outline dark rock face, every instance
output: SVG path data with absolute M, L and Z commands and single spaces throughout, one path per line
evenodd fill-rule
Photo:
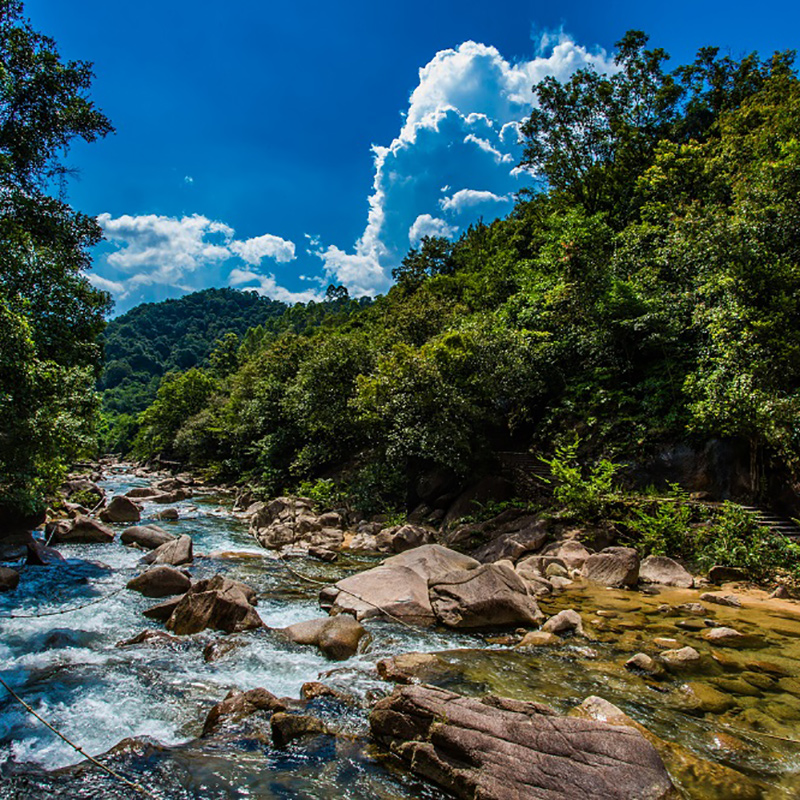
M 638 580 L 639 570 L 639 558 L 637 552 L 633 548 L 619 547 L 609 547 L 588 557 L 583 565 L 582 576 L 591 582 L 606 586 L 618 587 L 635 586 Z
M 429 586 L 431 605 L 438 620 L 449 627 L 466 628 L 502 627 L 537 624 L 544 618 L 524 581 L 507 564 L 485 564 L 473 570 L 458 570 L 430 580 Z
M 138 522 L 141 516 L 141 512 L 139 506 L 134 501 L 127 497 L 119 495 L 114 497 L 103 511 L 100 512 L 99 517 L 103 522 L 110 522 L 114 523 L 123 522 Z
M 371 734 L 405 761 L 413 772 L 436 783 L 459 798 L 471 800 L 668 800 L 679 797 L 655 748 L 637 731 L 592 720 L 559 717 L 540 705 L 489 697 L 481 700 L 426 686 L 404 686 L 377 703 L 370 715 Z
M 237 583 L 219 576 L 195 583 L 187 593 L 181 597 L 165 626 L 178 635 L 189 635 L 210 628 L 230 633 L 263 627 L 262 621 L 242 590 Z
M 360 640 L 368 632 L 357 620 L 346 614 L 342 614 L 332 617 L 325 617 L 295 624 L 281 630 L 292 641 L 298 644 L 317 646 L 324 655 L 333 660 L 344 660 L 349 658 L 357 652 Z
M 263 688 L 257 688 L 243 692 L 233 690 L 219 703 L 212 708 L 205 721 L 202 734 L 204 736 L 214 732 L 226 723 L 239 721 L 260 711 L 275 712 L 283 712 L 286 707 L 275 695 Z
M 165 531 L 161 528 L 155 525 L 147 525 L 145 526 L 133 526 L 125 530 L 121 535 L 121 543 L 128 545 L 136 545 L 146 549 L 153 550 L 177 538 L 174 535 Z
M 53 533 L 52 539 L 53 543 L 82 543 L 110 543 L 114 538 L 114 531 L 99 522 L 86 516 L 80 516 L 71 522 L 62 522 L 58 523 Z
M 0 567 L 0 592 L 12 591 L 18 587 L 20 575 L 16 570 L 4 567 Z
M 146 597 L 157 598 L 166 597 L 185 593 L 191 587 L 191 581 L 183 572 L 168 566 L 160 565 L 150 569 L 138 576 L 130 580 L 127 584 L 127 588 L 140 593 Z
M 733 567 L 719 565 L 715 565 L 708 572 L 708 579 L 711 583 L 719 585 L 727 582 L 742 581 L 747 580 L 747 576 L 746 572 L 740 569 Z
M 511 482 L 500 476 L 488 476 L 463 492 L 457 497 L 449 508 L 443 522 L 442 528 L 446 528 L 461 518 L 475 511 L 476 504 L 491 501 L 501 501 L 508 500 L 514 495 L 514 488 Z
M 143 563 L 150 564 L 166 564 L 176 566 L 193 562 L 193 545 L 191 537 L 187 535 L 183 535 L 157 547 L 141 559 Z

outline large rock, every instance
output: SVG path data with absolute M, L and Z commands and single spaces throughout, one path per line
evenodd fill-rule
M 58 544 L 72 544 L 111 543 L 114 538 L 114 532 L 98 521 L 88 517 L 81 516 L 70 522 L 59 522 L 53 532 L 51 542 Z
M 359 622 L 349 615 L 345 614 L 340 614 L 333 617 L 326 617 L 295 624 L 286 628 L 282 629 L 282 633 L 297 644 L 317 646 L 324 655 L 333 660 L 344 660 L 349 658 L 357 652 L 360 640 L 368 632 Z
M 569 713 L 574 716 L 587 719 L 593 719 L 617 726 L 622 726 L 637 731 L 653 745 L 673 777 L 681 785 L 692 788 L 692 797 L 714 800 L 759 800 L 762 796 L 761 790 L 744 775 L 723 765 L 702 759 L 682 745 L 661 739 L 634 720 L 613 704 L 597 696 L 591 696 Z
M 309 715 L 290 714 L 283 712 L 277 712 L 272 715 L 270 722 L 273 745 L 281 749 L 295 739 L 329 733 L 326 725 L 316 717 Z
M 230 633 L 263 627 L 262 621 L 242 590 L 236 583 L 220 576 L 216 576 L 208 580 L 197 582 L 180 600 L 166 623 L 166 627 L 179 635 L 189 635 L 210 628 Z
M 183 594 L 182 596 L 172 598 L 149 608 L 143 611 L 143 615 L 150 619 L 156 620 L 164 623 L 168 620 L 183 598 Z
M 354 615 L 360 620 L 385 614 L 416 624 L 433 624 L 435 617 L 428 594 L 428 581 L 448 572 L 473 569 L 480 565 L 476 560 L 436 544 L 422 546 L 385 559 L 380 566 L 349 577 L 323 591 L 329 594 L 336 593 L 333 599 L 333 610 L 346 612 Z
M 432 530 L 416 525 L 407 524 L 400 526 L 395 526 L 381 530 L 376 537 L 376 544 L 379 550 L 387 552 L 400 553 L 424 545 L 435 543 L 435 536 Z
M 526 516 L 504 526 L 492 539 L 473 551 L 473 556 L 483 563 L 490 563 L 505 559 L 516 561 L 526 554 L 540 549 L 546 541 L 548 534 L 548 525 L 546 521 L 530 516 Z
M 103 522 L 119 523 L 122 522 L 138 522 L 141 517 L 141 509 L 132 499 L 119 495 L 112 498 L 107 507 L 100 512 L 99 517 Z
M 692 576 L 680 563 L 666 556 L 649 556 L 642 561 L 639 568 L 639 580 L 644 583 L 685 588 L 691 588 L 695 584 Z
M 538 704 L 491 697 L 481 700 L 426 686 L 403 686 L 376 704 L 369 718 L 373 736 L 407 763 L 412 772 L 439 785 L 459 799 L 472 800 L 671 800 L 679 797 L 655 748 L 637 731 L 603 722 L 559 716 Z
M 169 533 L 156 525 L 147 525 L 145 526 L 133 526 L 126 529 L 121 535 L 121 543 L 128 545 L 135 545 L 149 550 L 153 550 L 177 538 L 174 534 Z
M 167 565 L 160 565 L 151 568 L 128 582 L 126 588 L 138 592 L 146 597 L 157 598 L 166 597 L 185 593 L 191 587 L 191 580 L 182 572 Z
M 142 562 L 146 564 L 164 564 L 176 566 L 193 562 L 193 545 L 191 537 L 184 534 L 179 537 L 159 546 L 143 557 Z
M 19 581 L 19 573 L 13 569 L 5 567 L 0 567 L 0 592 L 12 591 L 17 588 Z
M 582 571 L 582 576 L 591 582 L 605 586 L 618 587 L 631 587 L 636 585 L 639 573 L 639 558 L 635 549 L 623 547 L 608 547 L 598 553 L 591 555 L 586 559 Z
M 538 624 L 544 617 L 525 583 L 509 565 L 502 564 L 485 564 L 471 570 L 460 570 L 430 579 L 429 586 L 431 605 L 438 620 L 448 627 L 474 629 Z
M 26 558 L 26 565 L 33 566 L 48 566 L 64 562 L 66 560 L 60 552 L 54 548 L 46 545 L 42 541 L 34 540 L 27 544 L 26 549 L 27 553 Z
M 556 558 L 559 562 L 563 564 L 568 571 L 582 569 L 591 552 L 584 544 L 576 539 L 565 539 L 554 543 L 543 549 L 542 555 L 548 557 Z
M 130 498 L 143 499 L 151 498 L 158 495 L 163 494 L 159 490 L 152 487 L 134 487 L 125 493 L 125 496 Z

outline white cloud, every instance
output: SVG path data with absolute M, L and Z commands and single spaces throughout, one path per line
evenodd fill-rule
M 508 195 L 504 196 L 500 196 L 488 191 L 468 189 L 462 189 L 452 195 L 442 199 L 438 202 L 443 210 L 449 212 L 459 213 L 468 208 L 472 208 L 479 205 L 487 203 L 502 203 L 509 202 L 512 198 Z
M 314 290 L 307 290 L 300 292 L 292 292 L 278 285 L 273 274 L 263 275 L 249 270 L 236 268 L 231 271 L 229 278 L 229 286 L 239 287 L 247 291 L 251 291 L 290 304 L 299 303 L 306 303 L 310 301 L 321 301 L 323 297 L 322 293 Z
M 600 72 L 614 71 L 613 61 L 601 50 L 591 52 L 562 33 L 542 35 L 535 58 L 511 64 L 495 48 L 471 41 L 437 53 L 419 72 L 419 83 L 412 93 L 399 135 L 387 146 L 373 146 L 374 178 L 366 227 L 351 252 L 312 241 L 313 252 L 321 259 L 329 279 L 347 286 L 351 293 L 384 291 L 390 285 L 390 270 L 400 262 L 408 246 L 434 226 L 445 232 L 447 224 L 436 216 L 441 212 L 493 216 L 508 210 L 502 204 L 531 179 L 527 172 L 514 167 L 520 161 L 519 123 L 529 115 L 533 104 L 532 86 L 550 74 L 563 81 L 580 68 L 592 65 Z M 442 191 L 452 192 L 442 200 Z
M 423 214 L 418 216 L 409 229 L 408 234 L 409 241 L 412 245 L 417 243 L 425 236 L 436 236 L 448 238 L 452 238 L 458 230 L 458 226 L 451 225 L 442 219 L 436 218 L 428 214 Z
M 104 278 L 94 273 L 85 273 L 85 276 L 91 285 L 98 289 L 117 295 L 125 293 L 125 287 L 122 283 Z
M 238 255 L 249 264 L 258 265 L 264 257 L 269 257 L 281 264 L 295 259 L 295 243 L 271 234 L 265 234 L 258 237 L 251 238 L 244 241 L 233 241 L 230 245 L 230 250 Z
M 266 257 L 283 264 L 295 258 L 295 244 L 278 236 L 267 234 L 243 240 L 236 239 L 234 229 L 225 223 L 197 214 L 178 218 L 158 215 L 123 215 L 115 218 L 106 212 L 97 217 L 106 237 L 114 250 L 106 254 L 97 267 L 108 267 L 116 273 L 112 278 L 93 274 L 90 279 L 100 288 L 105 288 L 121 299 L 146 286 L 158 286 L 187 291 L 202 288 L 222 279 L 221 269 L 231 261 L 257 267 Z M 277 295 L 291 296 L 290 292 L 275 284 L 273 275 L 263 276 L 262 293 L 268 293 L 271 287 Z

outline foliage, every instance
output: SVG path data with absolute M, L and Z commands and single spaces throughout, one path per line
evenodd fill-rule
M 321 511 L 327 511 L 342 506 L 347 499 L 347 495 L 334 480 L 321 478 L 314 480 L 301 481 L 297 488 L 296 493 L 313 501 L 316 508 Z
M 91 266 L 88 250 L 101 239 L 98 224 L 47 193 L 69 173 L 62 160 L 75 137 L 91 142 L 111 132 L 111 124 L 87 97 L 93 75 L 88 62 L 62 61 L 53 40 L 34 31 L 22 14 L 21 2 L 0 1 L 0 341 L 0 491 L 4 508 L 28 513 L 43 507 L 45 496 L 57 486 L 71 460 L 91 447 L 98 399 L 93 386 L 100 367 L 100 348 L 96 341 L 110 303 L 108 295 L 93 288 L 84 273 Z
M 692 510 L 689 505 L 678 499 L 654 501 L 649 508 L 633 508 L 634 519 L 629 522 L 629 527 L 637 536 L 636 545 L 643 555 L 668 555 L 674 557 L 692 558 L 691 533 Z
M 541 457 L 542 462 L 550 468 L 551 477 L 543 479 L 554 484 L 553 496 L 556 502 L 570 514 L 586 521 L 592 521 L 605 517 L 615 493 L 615 479 L 622 465 L 603 458 L 587 470 L 583 466 L 578 456 L 579 439 L 576 434 L 570 439 L 558 444 L 553 458 Z

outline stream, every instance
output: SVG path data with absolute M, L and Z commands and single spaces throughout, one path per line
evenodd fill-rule
M 702 758 L 734 768 L 758 783 L 765 800 L 800 798 L 800 743 L 785 740 L 800 740 L 800 612 L 715 607 L 708 612 L 716 625 L 729 625 L 754 637 L 750 649 L 720 649 L 715 658 L 702 638 L 703 618 L 664 612 L 664 606 L 697 601 L 697 591 L 672 590 L 651 594 L 586 587 L 540 603 L 547 615 L 571 606 L 582 613 L 589 638 L 568 640 L 561 646 L 516 651 L 494 636 L 429 629 L 411 630 L 391 622 L 366 621 L 372 641 L 364 652 L 344 662 L 329 662 L 314 648 L 291 644 L 269 629 L 227 636 L 209 631 L 169 644 L 117 645 L 146 629 L 163 627 L 143 617 L 141 611 L 158 602 L 122 588 L 141 571 L 142 550 L 122 546 L 117 538 L 113 544 L 58 546 L 67 563 L 45 567 L 22 567 L 18 590 L 0 595 L 0 676 L 35 710 L 89 754 L 102 754 L 129 738 L 141 741 L 121 746 L 103 760 L 159 798 L 345 798 L 353 800 L 445 797 L 441 790 L 422 784 L 382 759 L 360 738 L 367 732 L 366 711 L 322 698 L 309 705 L 310 713 L 332 718 L 347 735 L 317 737 L 279 750 L 257 735 L 199 738 L 207 712 L 231 690 L 263 687 L 278 696 L 298 697 L 303 683 L 319 680 L 364 702 L 389 692 L 392 686 L 378 679 L 374 664 L 381 658 L 411 651 L 439 652 L 444 669 L 426 681 L 469 694 L 492 692 L 519 699 L 546 702 L 564 714 L 591 694 L 603 696 L 663 739 L 680 742 Z M 189 533 L 194 540 L 193 580 L 219 574 L 250 584 L 259 595 L 257 611 L 267 626 L 277 628 L 322 616 L 316 599 L 320 586 L 300 580 L 257 544 L 223 498 L 199 495 L 177 504 L 179 521 L 157 523 L 174 534 Z M 136 793 L 95 768 L 73 767 L 84 759 L 0 690 L 0 799 L 44 798 L 60 791 L 65 798 L 131 798 Z M 686 702 L 680 680 L 648 680 L 623 668 L 624 660 L 661 635 L 701 650 L 708 664 L 701 676 L 689 679 L 726 693 L 727 708 L 710 713 Z M 344 553 L 332 565 L 306 558 L 292 561 L 298 571 L 320 581 L 332 581 L 377 564 L 378 558 Z M 120 468 L 100 483 L 110 496 L 150 482 Z M 727 800 L 724 785 L 711 795 L 705 783 L 702 795 L 690 781 L 680 785 L 687 797 Z M 39 614 L 77 606 L 108 595 L 104 601 L 64 614 L 10 620 L 9 615 Z M 210 662 L 203 656 L 208 646 L 225 639 L 238 645 Z M 161 507 L 145 501 L 141 524 L 147 524 Z M 120 533 L 128 524 L 111 525 Z

